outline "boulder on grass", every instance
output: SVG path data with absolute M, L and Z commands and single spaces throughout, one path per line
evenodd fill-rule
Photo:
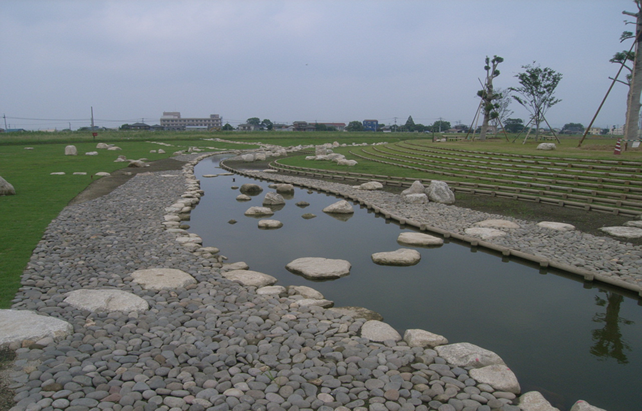
M 556 149 L 556 145 L 553 143 L 540 143 L 537 147 L 536 149 L 539 150 L 554 150 Z
M 69 145 L 65 147 L 65 155 L 77 155 L 77 148 L 73 145 Z
M 16 193 L 14 187 L 4 179 L 5 178 L 0 177 L 0 196 L 5 195 L 15 195 Z

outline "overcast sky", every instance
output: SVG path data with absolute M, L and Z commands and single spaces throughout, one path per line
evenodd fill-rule
M 573 121 L 588 126 L 619 67 L 609 62 L 615 52 L 629 48 L 631 42 L 619 43 L 620 34 L 635 27 L 624 23 L 623 10 L 637 11 L 633 0 L 542 0 L 300 1 L 196 1 L 0 0 L 0 111 L 11 128 L 46 129 L 88 126 L 92 105 L 97 126 L 114 127 L 143 120 L 156 125 L 163 111 L 180 111 L 183 117 L 205 117 L 215 113 L 234 126 L 253 116 L 278 122 L 347 122 L 374 118 L 385 124 L 404 123 L 410 114 L 416 123 L 430 124 L 439 119 L 470 125 L 479 103 L 476 93 L 484 76 L 484 57 L 498 55 L 504 58 L 495 87 L 506 88 L 519 85 L 515 76 L 533 61 L 564 74 L 555 95 L 562 100 L 546 116 L 554 128 Z M 595 124 L 603 128 L 624 123 L 627 86 L 616 84 Z M 528 121 L 528 113 L 513 101 L 513 116 Z

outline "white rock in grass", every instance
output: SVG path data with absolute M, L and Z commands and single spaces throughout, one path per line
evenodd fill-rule
M 4 178 L 0 177 L 0 196 L 5 195 L 14 195 L 16 194 L 15 189 L 11 184 L 7 182 Z
M 69 145 L 65 147 L 65 155 L 77 155 L 77 148 L 73 145 Z
M 536 149 L 539 150 L 554 150 L 556 149 L 556 145 L 553 143 L 540 143 L 537 147 Z

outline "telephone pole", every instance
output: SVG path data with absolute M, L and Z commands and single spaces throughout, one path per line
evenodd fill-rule
M 94 119 L 93 110 L 93 106 L 91 106 L 91 129 L 93 132 L 94 128 Z

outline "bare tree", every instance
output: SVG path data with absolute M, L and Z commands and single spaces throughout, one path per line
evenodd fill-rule
M 514 112 L 508 108 L 513 99 L 511 93 L 509 89 L 505 89 L 497 88 L 495 93 L 501 96 L 497 99 L 497 103 L 498 107 L 496 109 L 498 116 L 495 120 L 497 127 L 501 122 L 502 126 L 508 118 L 513 115 Z
M 498 105 L 496 102 L 497 99 L 501 98 L 501 94 L 494 91 L 493 84 L 493 79 L 500 75 L 500 71 L 496 67 L 505 60 L 501 57 L 495 55 L 491 61 L 487 55 L 485 61 L 486 78 L 484 83 L 482 84 L 483 88 L 476 93 L 482 100 L 482 108 L 484 116 L 479 138 L 481 140 L 485 141 L 490 119 L 496 119 L 499 115 L 497 111 Z
M 633 58 L 633 67 L 631 68 L 625 65 L 631 72 L 627 78 L 629 86 L 629 90 L 627 98 L 627 104 L 626 121 L 624 129 L 624 139 L 638 139 L 638 124 L 641 105 L 640 100 L 642 92 L 642 50 L 640 50 L 640 44 L 642 41 L 642 0 L 633 0 L 638 9 L 637 13 L 623 11 L 622 13 L 636 18 L 636 29 L 635 34 L 631 32 L 625 31 L 621 37 L 621 42 L 634 37 L 634 52 L 629 52 L 617 53 L 611 61 L 623 63 Z

